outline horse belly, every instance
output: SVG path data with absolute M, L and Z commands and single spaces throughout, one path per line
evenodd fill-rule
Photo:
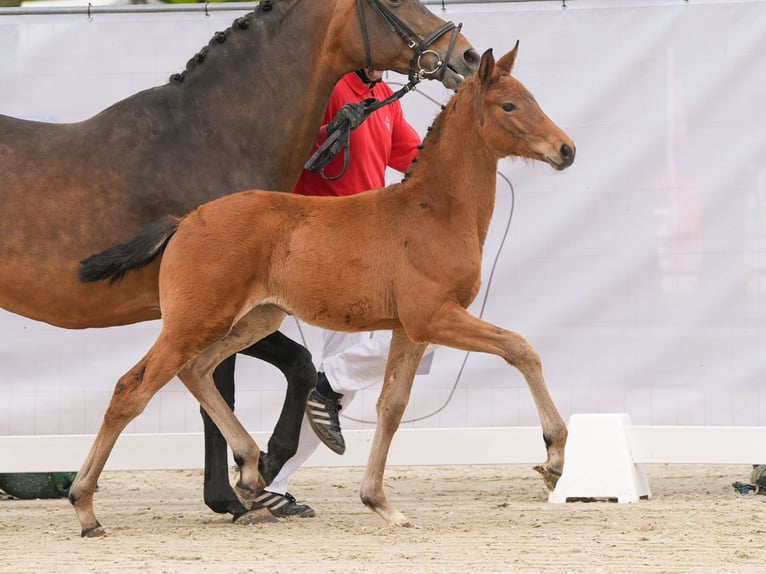
M 318 255 L 314 257 L 292 261 L 284 267 L 279 275 L 278 297 L 283 308 L 307 322 L 328 329 L 346 331 L 360 331 L 396 328 L 399 324 L 391 304 L 392 299 L 387 288 L 386 273 L 376 272 L 373 266 L 354 258 L 346 260 Z
M 129 205 L 120 200 L 120 189 L 98 169 L 99 160 L 94 160 L 95 166 L 76 161 L 65 151 L 45 146 L 44 142 L 62 138 L 33 133 L 32 137 L 16 139 L 12 151 L 0 152 L 4 171 L 0 168 L 0 195 L 3 201 L 0 215 L 0 308 L 32 319 L 67 328 L 87 328 L 127 324 L 159 317 L 155 280 L 147 282 L 145 277 L 128 277 L 120 283 L 81 284 L 78 277 L 79 262 L 90 255 L 122 241 L 141 228 L 136 215 L 126 216 Z M 56 125 L 52 128 L 54 136 L 71 128 Z M 33 142 L 37 142 L 36 152 L 31 153 Z M 82 146 L 71 144 L 68 149 L 78 149 Z M 45 161 L 26 159 L 45 157 Z
M 43 267 L 37 266 L 34 261 L 21 259 L 4 266 L 0 276 L 3 287 L 0 291 L 0 308 L 19 315 L 60 327 L 78 329 L 122 325 L 160 318 L 157 282 L 157 265 L 152 265 L 139 272 L 129 274 L 121 282 L 111 284 L 107 281 L 85 284 L 78 280 L 76 265 L 65 261 L 52 266 L 49 262 Z

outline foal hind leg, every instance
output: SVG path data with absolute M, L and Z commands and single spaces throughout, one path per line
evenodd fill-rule
M 269 441 L 266 454 L 261 457 L 261 474 L 269 484 L 277 475 L 286 461 L 296 454 L 298 447 L 300 432 L 309 393 L 316 385 L 317 375 L 310 352 L 304 347 L 277 331 L 247 348 L 243 349 L 241 353 L 266 361 L 279 369 L 285 376 L 287 383 L 285 399 L 279 417 Z
M 235 518 L 244 514 L 247 510 L 233 491 L 229 480 L 228 457 L 228 447 L 225 439 L 216 425 L 202 407 L 200 407 L 204 430 L 204 485 L 203 494 L 206 505 L 216 513 L 231 513 Z M 213 376 L 216 387 L 232 411 L 234 410 L 234 377 L 236 353 L 223 360 L 215 370 Z
M 249 502 L 261 491 L 266 484 L 259 470 L 260 450 L 254 441 L 234 415 L 231 409 L 216 388 L 212 376 L 213 369 L 225 358 L 275 330 L 284 318 L 284 312 L 275 307 L 265 306 L 252 310 L 238 321 L 226 336 L 209 347 L 199 356 L 185 365 L 178 376 L 198 401 L 228 442 L 240 472 L 240 478 L 236 488 L 240 497 Z
M 209 415 L 213 422 L 225 438 L 232 451 L 233 456 L 239 470 L 239 478 L 236 489 L 241 499 L 245 501 L 245 507 L 266 485 L 258 470 L 258 463 L 260 455 L 260 450 L 255 442 L 235 416 L 230 408 L 218 392 L 212 379 L 212 374 L 204 368 L 205 358 L 199 358 L 188 362 L 177 375 Z
M 412 526 L 407 517 L 390 503 L 383 489 L 383 478 L 386 462 L 392 439 L 398 428 L 409 399 L 414 377 L 427 345 L 413 343 L 402 330 L 394 330 L 392 336 L 384 382 L 377 404 L 377 423 L 368 461 L 360 488 L 360 496 L 363 503 L 389 523 L 400 526 Z
M 286 396 L 278 422 L 270 439 L 267 452 L 260 457 L 260 472 L 266 482 L 270 483 L 281 469 L 284 464 L 296 451 L 307 397 L 316 382 L 316 372 L 308 350 L 277 331 L 239 352 L 263 360 L 277 367 L 285 376 L 287 383 Z M 206 504 L 215 512 L 232 514 L 235 521 L 248 512 L 234 492 L 229 482 L 228 471 L 227 446 L 225 439 L 205 411 L 201 408 L 204 426 L 205 446 L 205 464 L 204 497 Z M 235 387 L 234 372 L 236 355 L 232 355 L 221 362 L 212 374 L 217 389 L 232 410 L 235 402 L 234 391 Z
M 81 526 L 81 536 L 93 537 L 103 535 L 104 531 L 93 510 L 93 498 L 97 482 L 118 437 L 128 424 L 143 411 L 152 396 L 174 376 L 183 363 L 182 359 L 164 356 L 156 351 L 157 342 L 147 355 L 117 382 L 100 428 L 88 454 L 70 489 L 68 497 L 74 508 Z
M 541 362 L 537 353 L 521 335 L 500 328 L 474 317 L 456 303 L 444 306 L 428 326 L 427 339 L 437 344 L 470 351 L 490 353 L 500 356 L 522 373 L 532 394 L 542 426 L 543 438 L 547 452 L 547 462 L 534 468 L 541 474 L 548 489 L 553 490 L 563 470 L 565 445 L 567 437 L 566 426 L 551 398 L 543 377 Z

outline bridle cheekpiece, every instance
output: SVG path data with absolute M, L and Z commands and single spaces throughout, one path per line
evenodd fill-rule
M 409 80 L 416 83 L 420 80 L 425 78 L 443 80 L 447 69 L 447 65 L 458 34 L 463 24 L 456 25 L 450 21 L 444 23 L 426 38 L 422 39 L 401 20 L 380 0 L 368 0 L 369 3 L 386 22 L 391 30 L 397 33 L 414 54 L 409 67 Z M 367 69 L 372 68 L 370 47 L 364 13 L 361 0 L 356 0 L 365 51 Z M 452 33 L 447 52 L 443 61 L 435 50 L 430 49 L 431 45 L 444 35 L 451 31 Z M 428 68 L 424 67 L 424 56 L 435 59 L 434 64 Z

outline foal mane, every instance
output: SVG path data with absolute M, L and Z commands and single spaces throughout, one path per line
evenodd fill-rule
M 272 10 L 274 0 L 261 0 L 258 5 L 253 11 L 235 19 L 230 27 L 222 31 L 217 31 L 210 40 L 207 45 L 203 47 L 188 61 L 184 70 L 179 73 L 172 74 L 169 79 L 170 83 L 180 84 L 184 82 L 187 75 L 191 73 L 203 63 L 211 49 L 215 49 L 218 45 L 222 44 L 234 33 L 241 31 L 247 30 L 250 26 L 253 20 Z
M 404 175 L 403 181 L 409 179 L 412 174 L 412 170 L 416 169 L 414 164 L 418 163 L 419 157 L 427 150 L 431 150 L 442 138 L 442 133 L 444 130 L 444 125 L 448 122 L 450 117 L 456 113 L 458 100 L 462 97 L 462 92 L 468 89 L 474 83 L 473 78 L 469 78 L 461 84 L 455 94 L 453 94 L 448 102 L 440 106 L 440 111 L 426 131 L 426 135 L 422 142 L 418 147 L 419 153 L 413 160 L 408 170 Z

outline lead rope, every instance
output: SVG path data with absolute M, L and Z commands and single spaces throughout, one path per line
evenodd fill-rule
M 348 124 L 344 123 L 333 130 L 327 138 L 305 163 L 304 168 L 312 172 L 319 172 L 327 181 L 335 181 L 344 175 L 349 167 L 350 159 L 350 136 L 352 129 Z M 374 98 L 369 98 L 360 102 L 364 113 L 362 122 L 366 120 L 373 112 L 400 99 L 407 93 L 413 90 L 419 81 L 419 78 L 413 78 L 407 84 L 387 98 L 381 101 Z M 342 148 L 344 152 L 344 165 L 342 170 L 337 176 L 326 176 L 324 169 L 340 152 Z

